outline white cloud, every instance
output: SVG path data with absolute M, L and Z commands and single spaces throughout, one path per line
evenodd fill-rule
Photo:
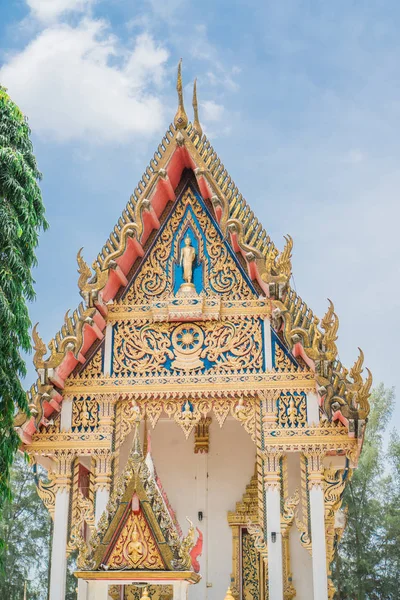
M 137 134 L 141 136 L 153 133 L 162 123 L 163 107 L 153 88 L 161 83 L 168 54 L 164 48 L 157 45 L 151 36 L 145 33 L 138 36 L 131 50 L 121 49 L 117 38 L 109 33 L 105 21 L 84 18 L 76 28 L 66 24 L 55 24 L 46 28 L 23 50 L 12 57 L 0 70 L 0 79 L 21 108 L 29 117 L 32 128 L 41 136 L 64 142 L 78 139 L 100 142 L 122 142 Z
M 42 22 L 50 22 L 54 21 L 64 14 L 74 12 L 85 12 L 94 0 L 25 0 L 31 10 L 32 15 Z
M 203 116 L 204 120 L 213 121 L 219 121 L 224 111 L 224 106 L 213 101 L 205 101 L 201 103 Z

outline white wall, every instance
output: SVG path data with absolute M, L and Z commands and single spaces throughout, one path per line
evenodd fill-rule
M 228 418 L 221 430 L 214 418 L 210 428 L 210 451 L 206 459 L 208 479 L 202 477 L 204 456 L 195 454 L 193 433 L 186 442 L 181 428 L 172 421 L 160 421 L 152 432 L 152 452 L 157 471 L 172 506 L 176 512 L 178 520 L 186 534 L 188 525 L 186 521 L 186 515 L 202 530 L 208 552 L 204 553 L 200 560 L 202 580 L 199 584 L 189 588 L 189 600 L 223 600 L 230 581 L 232 566 L 232 535 L 227 520 L 227 511 L 235 509 L 236 502 L 240 500 L 254 471 L 255 459 L 255 445 L 239 423 Z M 204 510 L 204 518 L 200 524 L 197 518 L 199 510 Z M 202 507 L 206 496 L 206 508 Z

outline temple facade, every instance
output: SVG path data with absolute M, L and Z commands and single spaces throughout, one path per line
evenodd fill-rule
M 230 177 L 202 130 L 198 115 L 196 87 L 193 94 L 194 122 L 189 124 L 183 103 L 180 65 L 178 72 L 178 111 L 91 270 L 78 252 L 79 287 L 83 300 L 46 347 L 34 327 L 35 365 L 39 377 L 28 393 L 30 414 L 18 414 L 15 423 L 24 450 L 47 471 L 47 479 L 38 479 L 38 492 L 54 521 L 51 561 L 50 600 L 64 600 L 68 555 L 76 560 L 77 600 L 225 600 L 328 600 L 335 596 L 330 567 L 346 521 L 341 505 L 343 492 L 360 455 L 369 407 L 370 373 L 363 379 L 363 353 L 349 371 L 338 361 L 336 344 L 339 321 L 331 301 L 321 321 L 290 286 L 292 241 L 287 235 L 283 250 L 279 252 Z

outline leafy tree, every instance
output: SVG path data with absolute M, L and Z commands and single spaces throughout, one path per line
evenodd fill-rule
M 41 176 L 38 170 L 30 137 L 30 129 L 22 112 L 10 98 L 4 88 L 0 86 L 0 509 L 6 499 L 10 499 L 9 477 L 10 469 L 19 440 L 14 430 L 13 423 L 16 408 L 27 410 L 26 396 L 19 378 L 25 375 L 25 365 L 20 352 L 30 350 L 30 323 L 26 302 L 34 298 L 33 280 L 30 269 L 36 264 L 35 250 L 40 230 L 47 227 L 40 189 L 38 183 Z
M 358 467 L 346 487 L 343 506 L 348 509 L 348 523 L 338 552 L 333 571 L 334 579 L 337 590 L 337 598 L 341 600 L 394 600 L 399 597 L 400 581 L 400 554 L 398 549 L 400 540 L 400 439 L 393 433 L 387 453 L 384 447 L 384 435 L 392 414 L 394 403 L 394 392 L 380 385 L 371 395 L 371 411 L 366 431 L 365 440 Z
M 27 581 L 27 597 L 31 600 L 47 600 L 49 554 L 50 550 L 51 520 L 48 512 L 41 501 L 36 490 L 35 479 L 30 466 L 22 454 L 18 453 L 11 470 L 11 479 L 12 501 L 5 503 L 2 518 L 0 522 L 0 535 L 4 541 L 3 570 L 0 574 L 0 598 L 10 600 L 23 600 L 24 588 L 24 582 Z

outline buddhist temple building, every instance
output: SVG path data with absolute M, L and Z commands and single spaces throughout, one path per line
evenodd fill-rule
M 50 600 L 65 600 L 68 555 L 76 561 L 77 600 L 292 600 L 329 600 L 335 595 L 330 567 L 346 521 L 341 507 L 343 492 L 360 455 L 369 407 L 368 400 L 372 379 L 369 371 L 363 376 L 363 353 L 350 370 L 339 363 L 336 344 L 339 322 L 331 301 L 320 320 L 290 286 L 292 239 L 287 236 L 280 252 L 240 192 L 202 130 L 199 119 L 196 86 L 193 95 L 194 120 L 189 122 L 183 103 L 181 69 L 178 65 L 178 111 L 99 255 L 90 269 L 80 251 L 77 255 L 81 301 L 46 347 L 36 326 L 33 331 L 37 380 L 28 392 L 30 414 L 18 413 L 15 423 L 24 450 L 47 471 L 47 479 L 38 479 L 38 492 L 54 521 L 51 561 Z

